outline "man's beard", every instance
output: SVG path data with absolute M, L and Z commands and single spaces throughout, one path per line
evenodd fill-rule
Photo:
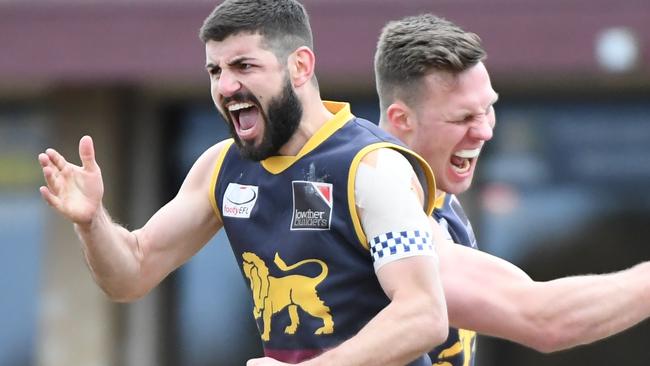
M 256 146 L 254 141 L 243 141 L 239 138 L 230 115 L 226 114 L 229 130 L 241 155 L 245 158 L 256 161 L 260 161 L 277 154 L 279 150 L 294 134 L 299 124 L 302 117 L 302 106 L 297 96 L 293 90 L 289 78 L 285 78 L 285 82 L 282 90 L 278 96 L 271 98 L 268 104 L 268 112 L 265 112 L 256 97 L 252 94 L 248 92 L 238 93 L 224 101 L 224 105 L 227 101 L 249 102 L 256 105 L 264 123 L 264 134 L 260 143 Z

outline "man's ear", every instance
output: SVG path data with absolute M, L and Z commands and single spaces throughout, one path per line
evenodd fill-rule
M 386 114 L 387 121 L 391 126 L 392 128 L 398 131 L 403 132 L 408 132 L 412 129 L 415 122 L 415 116 L 412 110 L 401 101 L 397 100 L 387 107 Z
M 315 56 L 312 50 L 309 47 L 303 46 L 295 50 L 288 58 L 290 77 L 294 87 L 300 87 L 313 78 L 315 65 Z

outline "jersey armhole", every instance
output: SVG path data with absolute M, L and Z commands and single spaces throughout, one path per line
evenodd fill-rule
M 226 155 L 235 140 L 229 139 L 224 142 L 224 144 L 222 148 L 217 156 L 210 183 L 209 194 L 209 198 L 214 212 L 216 216 L 220 219 L 222 219 L 221 211 L 219 210 L 216 199 L 216 190 L 217 182 L 220 170 Z

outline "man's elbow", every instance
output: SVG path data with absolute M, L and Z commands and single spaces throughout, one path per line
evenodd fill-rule
M 426 305 L 420 309 L 426 315 L 422 323 L 422 328 L 426 328 L 426 331 L 428 343 L 426 346 L 429 351 L 447 340 L 449 332 L 449 325 L 448 312 L 443 292 L 429 294 L 426 301 L 425 300 Z
M 109 300 L 113 302 L 124 303 L 132 302 L 138 300 L 146 295 L 151 291 L 152 287 L 148 285 L 146 281 L 140 276 L 116 277 L 104 276 L 100 276 L 91 270 L 92 278 Z
M 427 353 L 438 345 L 444 342 L 447 338 L 449 330 L 449 325 L 445 306 L 437 301 L 422 298 L 418 299 L 411 298 L 401 306 L 397 317 L 404 330 L 402 341 L 410 346 L 415 353 Z
M 552 322 L 553 321 L 548 321 L 543 324 L 538 324 L 533 332 L 530 333 L 530 338 L 523 341 L 521 343 L 528 347 L 533 349 L 538 352 L 547 354 L 567 349 L 572 347 L 578 345 L 571 337 L 571 332 L 566 328 Z
M 145 296 L 149 292 L 135 289 L 130 289 L 122 287 L 118 287 L 116 288 L 100 284 L 100 288 L 104 293 L 110 301 L 120 303 L 127 303 L 136 301 Z
M 557 336 L 545 335 L 541 332 L 532 339 L 527 342 L 526 346 L 533 349 L 538 352 L 547 354 L 562 350 L 566 348 L 563 344 L 561 338 Z
M 105 292 L 108 298 L 111 302 L 120 303 L 129 303 L 134 302 L 142 297 L 143 296 L 123 295 L 125 294 L 118 295 L 110 294 Z
M 427 351 L 432 349 L 442 343 L 447 339 L 449 331 L 449 325 L 448 318 L 446 314 L 446 309 L 442 309 L 438 311 L 428 311 L 420 324 L 419 334 L 423 335 L 422 339 L 426 341 L 425 347 Z
M 429 328 L 428 339 L 431 341 L 427 345 L 427 349 L 432 349 L 446 341 L 448 337 L 449 331 L 448 323 L 440 321 L 436 323 L 433 327 Z

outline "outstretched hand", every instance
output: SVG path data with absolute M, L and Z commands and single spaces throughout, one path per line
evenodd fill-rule
M 40 192 L 44 200 L 60 213 L 75 223 L 80 224 L 88 224 L 97 213 L 101 205 L 104 189 L 100 169 L 96 162 L 93 142 L 90 136 L 83 136 L 79 143 L 79 150 L 82 166 L 77 166 L 66 161 L 64 157 L 55 150 L 50 148 L 37 156 L 42 169 L 46 185 L 40 187 Z

